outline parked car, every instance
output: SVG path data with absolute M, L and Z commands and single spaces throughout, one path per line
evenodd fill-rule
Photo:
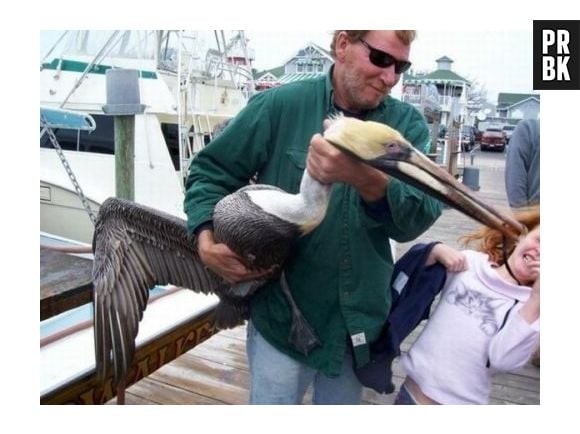
M 502 131 L 507 145 L 508 143 L 509 145 L 509 141 L 513 132 L 515 129 L 515 125 L 511 125 L 507 124 L 502 127 Z
M 483 151 L 492 149 L 502 152 L 504 151 L 506 142 L 502 129 L 499 127 L 489 127 L 483 132 L 481 140 L 481 150 Z
M 473 126 L 463 125 L 461 132 L 461 144 L 462 150 L 466 152 L 471 151 L 475 144 L 475 129 Z

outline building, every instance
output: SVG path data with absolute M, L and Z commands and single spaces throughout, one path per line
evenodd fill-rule
M 315 77 L 327 73 L 334 61 L 331 57 L 330 52 L 313 43 L 308 43 L 305 47 L 299 50 L 292 56 L 281 66 L 275 68 L 257 73 L 255 81 L 257 90 L 263 90 L 291 82 Z
M 428 120 L 436 115 L 435 109 L 438 103 L 440 114 L 440 123 L 447 126 L 454 120 L 459 123 L 465 123 L 472 124 L 467 105 L 468 97 L 471 86 L 471 82 L 453 71 L 452 66 L 453 60 L 446 56 L 436 59 L 437 70 L 427 73 L 416 73 L 412 71 L 403 75 L 402 99 L 416 106 L 425 114 Z
M 498 116 L 507 120 L 518 121 L 524 119 L 539 119 L 540 115 L 540 94 L 503 93 L 499 93 L 497 107 Z

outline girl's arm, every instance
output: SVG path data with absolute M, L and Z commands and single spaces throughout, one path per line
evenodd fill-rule
M 439 243 L 433 247 L 427 259 L 426 266 L 430 266 L 438 262 L 445 266 L 449 272 L 459 272 L 467 269 L 467 260 L 465 254 L 445 244 Z
M 539 273 L 532 287 L 532 291 L 530 297 L 524 304 L 520 310 L 519 313 L 526 322 L 530 324 L 534 323 L 538 319 L 540 318 L 540 278 Z
M 510 313 L 507 321 L 504 327 L 492 340 L 490 346 L 489 355 L 490 365 L 499 370 L 507 371 L 515 369 L 524 365 L 528 362 L 538 344 L 539 339 L 540 297 L 540 276 L 538 271 L 537 277 L 532 287 L 532 291 L 527 301 L 519 308 Z
M 528 362 L 537 346 L 539 341 L 539 320 L 529 324 L 521 313 L 525 306 L 522 306 L 519 310 L 516 308 L 511 312 L 505 325 L 492 339 L 490 344 L 488 357 L 492 368 L 502 371 L 511 371 L 523 366 Z

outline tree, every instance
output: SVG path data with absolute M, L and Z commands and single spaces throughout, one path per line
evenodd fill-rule
M 484 85 L 476 80 L 471 80 L 471 87 L 468 96 L 467 103 L 467 107 L 469 115 L 472 116 L 483 108 L 484 103 L 488 102 L 487 99 L 487 91 Z

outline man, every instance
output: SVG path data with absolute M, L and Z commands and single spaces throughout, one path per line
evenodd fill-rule
M 506 160 L 505 181 L 508 200 L 510 207 L 516 208 L 540 203 L 540 122 L 536 119 L 525 119 L 518 123 L 511 137 L 508 149 Z
M 429 227 L 441 213 L 439 202 L 411 187 L 343 154 L 322 138 L 323 121 L 336 113 L 385 123 L 397 129 L 421 151 L 428 145 L 430 135 L 423 118 L 414 108 L 387 96 L 409 65 L 410 45 L 415 36 L 415 31 L 374 31 L 335 31 L 331 47 L 335 63 L 327 76 L 290 84 L 257 94 L 222 133 L 198 155 L 192 164 L 187 183 L 185 206 L 190 230 L 197 234 L 199 255 L 206 265 L 232 282 L 256 278 L 262 273 L 248 271 L 226 245 L 215 243 L 211 226 L 212 209 L 221 197 L 243 186 L 256 173 L 258 183 L 274 185 L 296 194 L 304 170 L 323 183 L 334 183 L 326 217 L 318 228 L 299 240 L 291 258 L 284 267 L 286 277 L 297 304 L 322 344 L 306 355 L 289 345 L 290 309 L 277 281 L 273 281 L 256 293 L 251 302 L 247 344 L 251 381 L 250 404 L 298 404 L 311 383 L 314 387 L 313 402 L 321 404 L 360 404 L 362 388 L 353 371 L 353 366 L 368 363 L 369 344 L 378 337 L 390 306 L 389 283 L 393 266 L 389 239 L 405 242 L 415 239 Z
M 509 206 L 515 208 L 524 207 L 540 203 L 540 121 L 536 119 L 527 119 L 519 121 L 510 139 L 506 160 L 505 183 Z M 533 356 L 531 361 L 534 366 L 540 367 L 540 348 L 538 347 Z

